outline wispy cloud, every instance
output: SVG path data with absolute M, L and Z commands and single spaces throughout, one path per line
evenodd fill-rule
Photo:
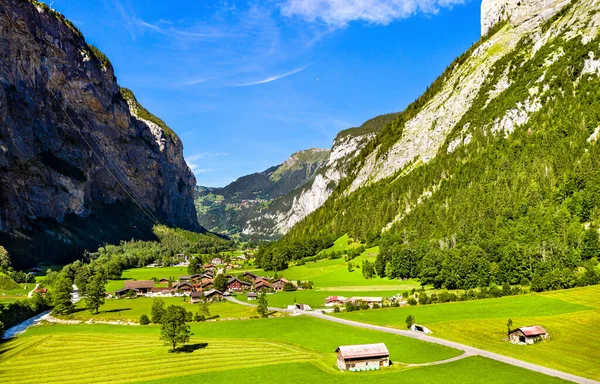
M 258 85 L 272 82 L 283 78 L 288 77 L 301 72 L 305 70 L 308 66 L 305 66 L 298 68 L 288 72 L 282 74 L 271 76 L 261 80 L 246 83 L 236 84 L 232 86 L 236 87 L 244 87 Z
M 409 17 L 417 13 L 434 14 L 438 12 L 441 7 L 448 7 L 466 2 L 468 0 L 285 0 L 280 6 L 282 14 L 286 16 L 298 16 L 310 22 L 320 22 L 335 28 L 342 28 L 354 21 L 361 21 L 372 24 L 386 25 L 395 20 Z
M 195 162 L 201 159 L 213 158 L 223 156 L 227 156 L 230 154 L 226 152 L 201 152 L 185 158 L 189 162 Z

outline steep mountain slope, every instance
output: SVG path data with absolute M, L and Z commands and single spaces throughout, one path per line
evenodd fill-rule
M 200 231 L 193 202 L 194 177 L 183 158 L 181 141 L 164 123 L 139 105 L 131 91 L 121 90 L 116 81 L 111 63 L 101 52 L 86 43 L 80 32 L 65 18 L 42 3 L 24 0 L 5 0 L 0 3 L 0 199 L 0 242 L 11 252 L 15 266 L 25 266 L 40 260 L 62 262 L 79 255 L 83 249 L 95 247 L 103 242 L 113 242 L 123 239 L 152 237 L 151 226 L 155 221 Z
M 310 149 L 295 153 L 281 165 L 272 167 L 262 172 L 249 175 L 240 178 L 223 188 L 197 187 L 195 192 L 199 223 L 217 232 L 232 235 L 241 232 L 246 222 L 257 215 L 262 210 L 268 209 L 269 205 L 275 200 L 291 193 L 313 179 L 315 175 L 326 163 L 330 152 L 324 149 Z
M 259 264 L 281 270 L 289 260 L 304 257 L 304 244 L 326 235 L 347 233 L 358 239 L 382 244 L 376 268 L 379 275 L 394 277 L 419 277 L 438 286 L 470 288 L 479 285 L 532 280 L 536 290 L 585 284 L 598 280 L 594 266 L 600 253 L 597 228 L 600 223 L 600 148 L 597 144 L 600 130 L 600 69 L 599 6 L 592 0 L 570 2 L 546 0 L 505 1 L 484 0 L 482 7 L 482 31 L 488 34 L 460 57 L 428 88 L 427 92 L 390 123 L 354 157 L 346 177 L 323 206 L 294 227 L 281 242 L 264 248 L 259 257 Z

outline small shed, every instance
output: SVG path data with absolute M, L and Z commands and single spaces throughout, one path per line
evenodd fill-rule
M 389 351 L 384 343 L 378 343 L 376 344 L 371 344 L 344 346 L 341 346 L 336 349 L 338 355 L 337 364 L 340 370 L 360 371 L 367 370 L 376 370 L 382 367 L 388 367 L 390 363 L 389 355 Z
M 510 332 L 509 337 L 510 341 L 515 344 L 533 344 L 539 341 L 549 338 L 549 336 L 545 328 L 536 324 L 535 326 L 528 326 L 515 329 Z
M 190 296 L 191 300 L 191 303 L 196 303 L 200 302 L 203 298 L 204 297 L 204 293 L 202 292 L 192 292 Z
M 256 300 L 258 298 L 258 294 L 255 292 L 249 292 L 247 295 L 248 302 L 249 301 Z
M 125 281 L 124 284 L 124 289 L 133 289 L 138 291 L 138 294 L 146 294 L 151 292 L 153 287 L 154 287 L 154 280 L 139 280 L 135 281 Z

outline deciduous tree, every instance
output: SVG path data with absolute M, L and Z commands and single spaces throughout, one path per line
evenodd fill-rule
M 169 345 L 172 346 L 171 351 L 175 351 L 178 344 L 184 344 L 190 340 L 191 333 L 189 325 L 186 324 L 187 311 L 182 307 L 172 305 L 166 309 L 162 318 L 161 334 L 160 339 L 164 341 L 165 345 Z

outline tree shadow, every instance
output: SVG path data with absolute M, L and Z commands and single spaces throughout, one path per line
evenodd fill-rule
M 178 348 L 177 347 L 175 351 L 171 351 L 169 352 L 176 353 L 191 353 L 199 349 L 203 349 L 207 347 L 209 343 L 196 343 L 198 344 L 194 344 L 184 345 Z
M 124 311 L 128 311 L 132 309 L 133 308 L 121 308 L 117 309 L 114 309 L 102 311 L 100 312 L 109 313 L 116 313 Z

